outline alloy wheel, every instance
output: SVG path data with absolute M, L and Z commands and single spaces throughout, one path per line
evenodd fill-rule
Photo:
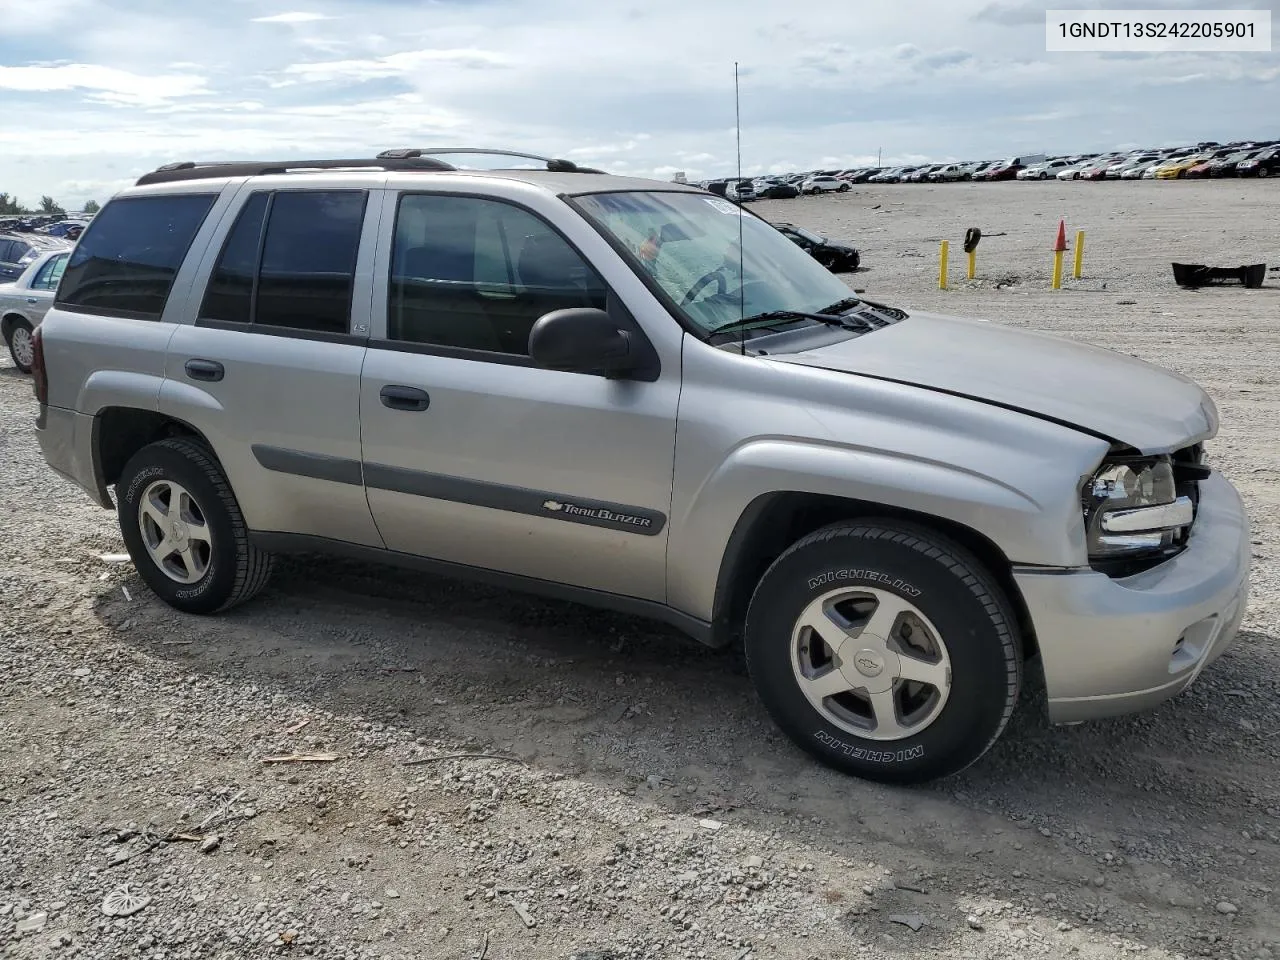
M 948 701 L 952 678 L 950 658 L 939 632 L 915 605 L 894 593 L 868 586 L 830 591 L 810 602 L 796 621 L 791 640 L 791 661 L 797 682 L 809 703 L 829 722 L 856 736 L 879 741 L 901 740 L 921 733 L 937 719 Z
M 145 549 L 153 562 L 170 579 L 182 584 L 197 583 L 208 571 L 212 557 L 212 546 L 210 528 L 198 503 L 184 487 L 170 480 L 156 480 L 147 487 L 140 500 L 138 519 Z

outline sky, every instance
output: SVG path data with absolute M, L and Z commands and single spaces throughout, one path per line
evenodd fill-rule
M 1069 8 L 1268 9 L 1280 23 L 1280 0 L 819 0 L 536 0 L 0 0 L 0 189 L 32 206 L 47 193 L 72 210 L 91 198 L 100 203 L 150 169 L 173 160 L 278 159 L 369 156 L 391 147 L 485 146 L 565 157 L 615 172 L 669 180 L 677 170 L 694 179 L 732 174 L 736 170 L 734 63 L 739 63 L 742 168 L 745 175 L 857 165 L 1000 158 L 1022 152 L 1063 153 L 1280 136 L 1280 46 L 1272 53 L 1046 54 L 1044 10 Z

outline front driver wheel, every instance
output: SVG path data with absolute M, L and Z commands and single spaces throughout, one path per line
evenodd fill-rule
M 227 609 L 253 598 L 266 584 L 272 571 L 272 555 L 252 545 L 241 509 L 222 470 L 208 448 L 190 439 L 167 439 L 145 446 L 127 462 L 116 485 L 121 533 L 139 575 L 156 594 L 169 605 L 186 613 L 207 614 Z
M 923 527 L 904 523 L 851 521 L 834 524 L 798 540 L 771 565 L 758 584 L 747 614 L 744 642 L 749 672 L 769 713 L 794 742 L 829 766 L 866 779 L 890 783 L 919 783 L 956 773 L 978 760 L 997 740 L 1013 712 L 1021 682 L 1021 642 L 1012 608 L 992 575 L 964 547 Z

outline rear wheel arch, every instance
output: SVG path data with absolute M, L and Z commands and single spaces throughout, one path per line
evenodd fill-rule
M 14 326 L 17 321 L 27 319 L 16 313 L 9 313 L 0 318 L 0 334 L 7 340 Z
M 212 445 L 202 433 L 190 424 L 177 418 L 154 411 L 124 406 L 110 406 L 98 411 L 93 421 L 92 442 L 94 473 L 101 493 L 105 496 L 106 488 L 116 483 L 125 465 L 142 448 L 158 440 L 185 438 L 193 440 L 205 447 L 216 460 L 217 456 Z
M 747 505 L 737 521 L 724 550 L 717 579 L 712 620 L 712 646 L 723 647 L 740 643 L 745 617 L 754 589 L 769 566 L 794 543 L 818 529 L 843 520 L 875 520 L 909 522 L 953 539 L 974 554 L 1000 586 L 1013 607 L 1023 636 L 1025 657 L 1031 658 L 1039 651 L 1026 603 L 1012 576 L 1012 563 L 997 544 L 975 529 L 937 516 L 855 499 L 791 491 L 763 494 Z

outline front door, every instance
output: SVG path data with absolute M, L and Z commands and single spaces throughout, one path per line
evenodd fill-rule
M 365 485 L 373 516 L 388 548 L 402 552 L 649 600 L 665 599 L 665 567 L 679 381 L 678 363 L 667 363 L 653 383 L 538 369 L 526 354 L 530 329 L 539 316 L 558 308 L 616 305 L 602 278 L 546 219 L 515 203 L 471 196 L 409 193 L 390 198 L 395 225 L 387 262 L 386 296 L 373 309 L 386 308 L 386 340 L 371 339 L 360 386 Z

